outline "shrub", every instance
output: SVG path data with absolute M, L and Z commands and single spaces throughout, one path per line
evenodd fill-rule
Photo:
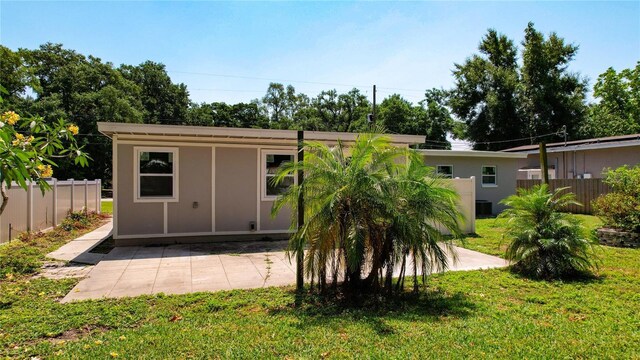
M 506 252 L 506 258 L 514 263 L 512 269 L 525 275 L 546 279 L 553 279 L 577 276 L 588 273 L 594 265 L 592 260 L 593 256 L 592 241 L 585 236 L 584 230 L 579 220 L 571 215 L 560 211 L 567 205 L 578 204 L 573 193 L 563 193 L 567 188 L 557 189 L 554 193 L 550 192 L 546 183 L 529 189 L 519 189 L 517 194 L 504 199 L 502 203 L 510 207 L 499 216 L 508 219 L 505 236 L 511 240 Z
M 605 174 L 604 182 L 610 186 L 613 192 L 599 197 L 593 203 L 595 214 L 602 219 L 604 226 L 631 232 L 640 232 L 640 166 L 630 167 L 625 165 L 614 170 L 609 169 Z
M 80 210 L 82 211 L 72 212 L 70 211 L 65 219 L 61 222 L 60 226 L 63 230 L 68 231 L 82 229 L 86 228 L 91 225 L 92 219 L 97 215 L 94 213 L 89 213 L 84 210 Z

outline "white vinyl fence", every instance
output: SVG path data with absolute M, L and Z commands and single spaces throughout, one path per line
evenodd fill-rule
M 469 178 L 457 178 L 449 180 L 452 184 L 452 186 L 460 196 L 459 208 L 464 216 L 465 220 L 463 224 L 460 225 L 463 232 L 468 234 L 475 233 L 476 228 L 475 225 L 475 212 L 476 190 L 475 177 L 471 177 Z
M 37 231 L 49 228 L 59 224 L 67 215 L 69 211 L 78 211 L 85 208 L 89 211 L 95 211 L 99 213 L 101 209 L 101 180 L 72 180 L 60 181 L 53 179 L 47 181 L 52 188 L 44 193 L 44 196 L 36 184 L 32 183 L 26 191 L 15 183 L 8 191 L 8 204 L 0 218 L 0 243 L 6 242 L 14 238 L 20 233 L 26 231 Z

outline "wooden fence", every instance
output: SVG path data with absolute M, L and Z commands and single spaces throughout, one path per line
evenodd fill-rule
M 39 231 L 59 224 L 67 215 L 68 211 L 78 211 L 84 208 L 90 211 L 100 212 L 101 206 L 101 180 L 72 180 L 60 181 L 53 179 L 47 181 L 52 188 L 43 195 L 37 185 L 32 183 L 26 191 L 14 183 L 8 191 L 9 200 L 4 212 L 0 217 L 0 243 L 9 241 L 23 231 Z
M 591 202 L 601 195 L 609 193 L 611 189 L 599 178 L 594 178 L 590 179 L 549 179 L 549 186 L 552 191 L 558 188 L 569 187 L 569 191 L 573 192 L 576 196 L 577 201 L 584 205 L 582 206 L 571 205 L 565 210 L 572 213 L 587 214 L 592 214 L 592 209 Z M 541 183 L 541 180 L 517 180 L 517 188 L 524 188 L 528 189 L 536 185 Z

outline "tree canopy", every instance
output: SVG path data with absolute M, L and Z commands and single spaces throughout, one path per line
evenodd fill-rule
M 198 103 L 190 101 L 187 85 L 173 82 L 163 64 L 149 60 L 137 65 L 124 64 L 117 66 L 94 56 L 81 54 L 60 44 L 46 43 L 35 49 L 11 49 L 0 45 L 0 83 L 8 90 L 0 111 L 13 110 L 25 117 L 40 116 L 49 125 L 61 118 L 78 125 L 82 130 L 76 140 L 94 159 L 91 168 L 79 168 L 67 160 L 59 161 L 56 173 L 61 178 L 102 178 L 108 182 L 111 176 L 111 142 L 98 133 L 96 123 L 106 121 L 141 123 L 353 132 L 370 130 L 371 103 L 366 93 L 356 87 L 346 91 L 327 89 L 313 95 L 301 93 L 291 84 L 270 83 L 263 96 L 250 101 L 233 104 L 217 101 Z M 554 135 L 566 128 L 570 139 L 635 133 L 640 131 L 640 62 L 635 68 L 618 71 L 611 68 L 600 75 L 593 88 L 594 104 L 586 105 L 587 80 L 570 71 L 569 66 L 577 54 L 578 46 L 567 42 L 555 33 L 544 36 L 529 23 L 519 47 L 513 40 L 491 28 L 481 39 L 477 52 L 453 68 L 454 85 L 452 89 L 427 89 L 419 100 L 411 101 L 398 92 L 381 99 L 376 116 L 377 125 L 384 125 L 390 133 L 425 135 L 425 143 L 420 148 L 450 149 L 448 134 L 472 142 L 475 149 L 495 150 L 547 140 L 560 139 Z

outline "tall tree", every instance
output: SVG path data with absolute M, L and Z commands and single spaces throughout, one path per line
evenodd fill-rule
M 564 39 L 552 32 L 546 40 L 544 35 L 535 29 L 533 23 L 529 23 L 526 29 L 523 44 L 523 59 L 521 73 L 521 98 L 524 118 L 527 123 L 528 135 L 535 141 L 535 137 L 557 132 L 565 126 L 570 137 L 576 137 L 577 131 L 585 116 L 586 81 L 579 76 L 568 71 L 568 65 L 574 58 L 578 50 L 578 46 L 565 43 Z
M 140 88 L 134 83 L 124 78 L 111 63 L 104 63 L 98 58 L 90 56 L 88 58 L 72 50 L 66 49 L 61 45 L 47 43 L 34 50 L 20 50 L 19 52 L 32 77 L 30 88 L 36 96 L 27 101 L 26 113 L 44 117 L 45 121 L 52 124 L 63 118 L 78 125 L 82 132 L 77 139 L 78 145 L 84 145 L 86 150 L 94 160 L 90 168 L 78 168 L 73 162 L 63 159 L 57 163 L 56 175 L 60 178 L 87 178 L 102 177 L 105 181 L 111 178 L 111 148 L 109 140 L 99 135 L 96 123 L 100 121 L 142 122 L 143 108 L 140 99 Z
M 465 123 L 465 137 L 474 143 L 474 150 L 498 150 L 507 146 L 495 142 L 507 139 L 518 139 L 523 137 L 523 121 L 519 109 L 517 96 L 518 80 L 517 49 L 512 40 L 494 30 L 490 29 L 482 39 L 479 48 L 480 54 L 473 55 L 462 64 L 456 64 L 453 72 L 455 83 L 449 103 L 453 113 Z M 520 144 L 516 142 L 507 144 L 513 146 Z
M 426 141 L 422 148 L 449 149 L 451 145 L 447 138 L 447 134 L 454 132 L 454 121 L 446 104 L 448 97 L 447 92 L 441 89 L 430 89 L 425 92 L 425 99 L 421 101 L 415 109 L 417 115 L 415 124 L 418 126 L 407 129 L 408 134 L 426 134 Z
M 580 130 L 580 135 L 584 137 L 599 137 L 632 134 L 640 132 L 640 61 L 635 68 L 625 69 L 618 73 L 612 68 L 608 69 L 598 77 L 593 89 L 594 95 L 598 102 L 590 106 L 588 116 Z
M 119 68 L 125 78 L 137 84 L 141 89 L 140 97 L 145 110 L 144 117 L 144 123 L 167 124 L 181 124 L 187 121 L 187 113 L 189 105 L 189 94 L 185 84 L 174 84 L 167 73 L 164 64 L 147 61 L 137 66 L 123 65 Z
M 377 116 L 378 116 L 377 121 L 381 124 L 391 133 L 403 134 L 413 127 L 415 122 L 415 112 L 412 103 L 398 94 L 392 94 L 381 102 Z

